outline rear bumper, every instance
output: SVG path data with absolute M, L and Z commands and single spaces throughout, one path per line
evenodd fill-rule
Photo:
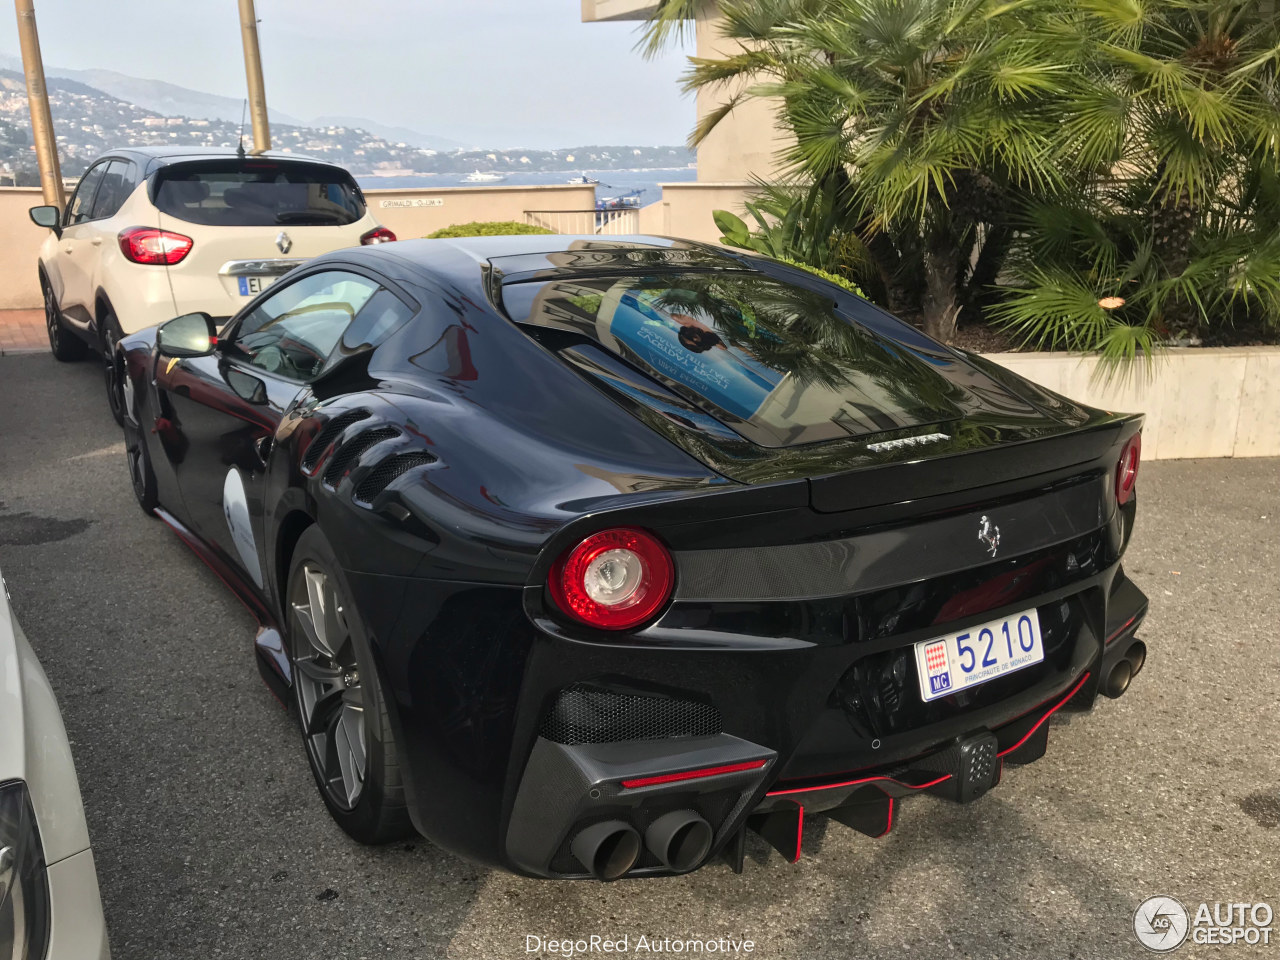
M 710 826 L 714 840 L 707 852 L 722 851 L 737 871 L 742 869 L 742 840 L 747 829 L 757 832 L 793 863 L 801 857 L 804 820 L 822 814 L 875 838 L 891 831 L 896 803 L 922 791 L 958 802 L 971 802 L 999 783 L 1005 764 L 1029 764 L 1045 754 L 1051 715 L 1064 708 L 1088 709 L 1096 689 L 1093 671 L 1086 671 L 1068 690 L 1026 714 L 992 730 L 981 728 L 937 745 L 905 764 L 837 774 L 801 786 L 776 780 L 777 755 L 770 749 L 725 735 L 668 742 L 567 746 L 538 738 L 517 795 L 507 835 L 507 849 L 516 867 L 530 874 L 549 877 L 582 877 L 590 874 L 574 846 L 575 838 L 592 825 L 606 822 L 628 825 L 643 842 L 639 859 L 627 876 L 661 875 L 693 869 L 708 861 L 672 864 L 660 839 L 651 830 L 661 817 L 679 813 L 695 815 Z
M 422 618 L 448 610 L 447 643 L 384 650 L 415 824 L 431 840 L 461 855 L 536 877 L 573 878 L 593 875 L 573 842 L 591 829 L 599 849 L 632 843 L 637 854 L 628 876 L 662 875 L 693 869 L 723 853 L 739 867 L 745 830 L 753 829 L 795 860 L 804 817 L 824 814 L 873 836 L 889 831 L 895 803 L 923 790 L 958 801 L 973 800 L 998 783 L 1004 766 L 1035 761 L 1045 752 L 1053 712 L 1090 709 L 1108 674 L 1133 645 L 1147 602 L 1115 562 L 1084 578 L 955 620 L 959 627 L 1033 604 L 1043 611 L 1061 610 L 1060 634 L 1046 633 L 1046 662 L 972 690 L 969 702 L 922 706 L 913 674 L 900 680 L 897 708 L 860 709 L 846 683 L 855 676 L 873 693 L 893 674 L 896 653 L 945 629 L 925 623 L 875 642 L 819 645 L 775 637 L 707 637 L 700 648 L 583 642 L 559 635 L 552 623 L 529 620 L 510 604 L 515 590 L 459 584 L 423 608 Z M 695 860 L 664 861 L 663 839 L 649 836 L 663 817 L 703 821 L 711 841 Z M 414 620 L 413 590 L 393 602 Z

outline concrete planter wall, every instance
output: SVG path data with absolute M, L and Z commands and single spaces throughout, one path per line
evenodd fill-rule
M 1077 401 L 1105 409 L 1146 414 L 1142 455 L 1144 460 L 1216 457 L 1280 457 L 1280 347 L 1220 348 L 1172 349 L 1163 354 L 1150 372 L 1110 382 L 1096 378 L 1097 358 L 1061 353 L 1007 353 L 990 355 L 991 359 L 1025 377 Z

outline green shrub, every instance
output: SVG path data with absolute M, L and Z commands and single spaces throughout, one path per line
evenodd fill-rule
M 436 231 L 428 235 L 427 239 L 473 237 L 478 236 L 533 235 L 543 235 L 554 234 L 552 230 L 515 221 L 503 222 L 473 222 L 452 225 Z
M 780 256 L 779 260 L 787 265 L 802 269 L 844 289 L 858 296 L 865 298 L 865 294 L 859 286 L 848 278 L 799 261 Z

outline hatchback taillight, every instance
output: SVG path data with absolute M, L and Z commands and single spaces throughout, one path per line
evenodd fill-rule
M 118 237 L 120 247 L 125 257 L 135 263 L 151 265 L 173 265 L 183 260 L 192 249 L 194 241 L 189 237 L 174 232 L 148 227 L 131 227 L 121 232 Z
M 360 241 L 362 245 L 370 245 L 388 242 L 395 242 L 397 238 L 395 234 L 387 228 L 380 226 L 372 230 L 361 236 Z
M 1136 433 L 1124 446 L 1116 469 L 1115 486 L 1117 502 L 1122 505 L 1127 503 L 1133 495 L 1140 462 L 1141 442 L 1141 433 Z
M 667 548 L 652 534 L 638 529 L 618 528 L 592 534 L 559 559 L 552 569 L 548 585 L 554 602 L 563 612 L 588 625 L 602 629 L 619 630 L 636 626 L 652 618 L 669 601 L 674 583 L 673 563 Z

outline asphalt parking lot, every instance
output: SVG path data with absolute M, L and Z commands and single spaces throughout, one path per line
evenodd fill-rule
M 1126 697 L 1054 725 L 1048 755 L 1033 766 L 1011 769 L 1000 788 L 968 807 L 924 797 L 900 805 L 893 834 L 875 841 L 838 826 L 807 825 L 804 859 L 794 867 L 753 839 L 744 876 L 718 864 L 687 877 L 615 884 L 535 882 L 477 868 L 420 842 L 361 849 L 331 824 L 315 791 L 293 723 L 259 680 L 251 651 L 253 619 L 166 527 L 138 511 L 130 492 L 119 430 L 109 417 L 97 368 L 32 355 L 0 357 L 0 560 L 17 613 L 57 692 L 76 755 L 115 958 L 526 958 L 526 936 L 650 937 L 751 939 L 762 958 L 1109 958 L 1147 955 L 1132 935 L 1132 911 L 1147 896 L 1169 893 L 1186 903 L 1267 901 L 1280 911 L 1280 460 L 1158 462 L 1142 467 L 1138 529 L 1125 566 L 1151 598 L 1148 665 Z M 1280 952 L 1280 931 L 1272 948 L 1183 946 L 1176 956 L 1269 956 Z

